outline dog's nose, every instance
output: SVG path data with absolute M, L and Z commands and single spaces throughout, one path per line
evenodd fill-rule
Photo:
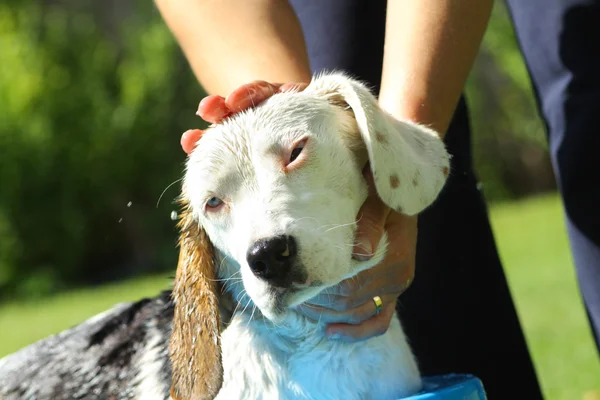
M 259 240 L 252 245 L 247 253 L 247 261 L 255 276 L 259 278 L 264 279 L 278 285 L 285 286 L 287 282 L 296 259 L 297 253 L 297 246 L 294 237 L 284 235 Z

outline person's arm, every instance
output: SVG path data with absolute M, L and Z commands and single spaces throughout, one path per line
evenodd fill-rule
M 488 22 L 493 4 L 493 0 L 424 0 L 404 1 L 388 0 L 385 43 L 381 89 L 379 99 L 380 106 L 399 119 L 407 119 L 430 126 L 443 136 L 447 129 L 477 53 Z
M 271 82 L 309 82 L 311 77 L 307 53 L 301 28 L 294 12 L 287 0 L 155 0 L 163 18 L 177 39 L 200 83 L 209 94 L 227 95 L 243 84 L 259 79 Z
M 388 0 L 385 43 L 381 89 L 379 95 L 379 105 L 398 119 L 406 119 L 430 126 L 443 137 L 448 127 L 484 34 L 491 11 L 492 0 Z M 377 198 L 366 202 L 359 213 L 361 217 L 358 232 L 376 248 L 385 228 L 391 241 L 388 249 L 396 250 L 388 253 L 382 265 L 360 273 L 354 280 L 361 283 L 361 275 L 373 274 L 368 279 L 371 288 L 378 288 L 380 293 L 391 293 L 397 297 L 410 285 L 414 274 L 417 231 L 417 218 L 386 211 L 387 207 Z M 362 340 L 386 331 L 394 312 L 395 300 L 384 305 L 384 309 L 380 315 L 371 318 L 372 306 L 368 302 L 353 309 L 336 312 L 306 309 L 305 313 L 315 319 L 329 323 L 326 332 L 333 337 L 351 341 Z M 368 298 L 376 293 L 360 288 L 351 294 L 355 298 Z M 362 323 L 355 325 L 345 323 L 349 315 Z M 381 267 L 385 272 L 376 273 L 372 272 Z
M 238 86 L 259 79 L 274 82 L 308 82 L 310 77 L 306 52 L 299 24 L 288 2 L 272 0 L 155 0 L 186 54 L 200 82 L 213 94 L 231 94 L 227 100 L 218 96 L 208 96 L 199 109 L 199 114 L 208 121 L 215 123 L 230 114 L 258 103 L 274 93 L 273 88 L 266 83 Z M 428 125 L 442 133 L 446 131 L 482 37 L 489 16 L 492 0 L 389 0 L 382 88 L 380 92 L 380 105 L 398 119 L 408 119 Z M 367 239 L 375 249 L 385 228 L 389 233 L 391 251 L 380 266 L 360 273 L 370 284 L 348 294 L 353 300 L 370 299 L 357 306 L 349 308 L 353 302 L 346 299 L 343 307 L 333 310 L 330 297 L 323 303 L 312 303 L 319 308 L 305 307 L 305 313 L 315 319 L 330 322 L 327 333 L 343 340 L 361 340 L 386 332 L 394 312 L 395 298 L 401 294 L 411 282 L 414 272 L 414 258 L 416 235 L 416 218 L 393 213 L 373 194 L 365 203 L 359 213 L 357 244 Z M 380 315 L 373 316 L 373 296 L 388 293 L 394 300 L 387 303 Z M 246 102 L 249 93 L 258 101 Z M 215 40 L 206 40 L 209 33 Z

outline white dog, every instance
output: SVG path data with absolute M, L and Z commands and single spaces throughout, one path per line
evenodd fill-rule
M 369 162 L 379 197 L 394 210 L 413 216 L 434 202 L 449 172 L 449 157 L 438 134 L 422 126 L 393 119 L 379 108 L 373 95 L 362 84 L 340 74 L 318 76 L 303 92 L 277 94 L 255 108 L 242 112 L 207 130 L 188 159 L 181 198 L 185 208 L 181 221 L 180 256 L 173 292 L 130 304 L 120 305 L 69 330 L 43 340 L 0 360 L 0 399 L 128 398 L 189 400 L 206 399 L 364 399 L 393 400 L 418 392 L 422 386 L 418 367 L 396 315 L 386 333 L 356 344 L 326 338 L 323 324 L 311 321 L 295 310 L 297 306 L 337 283 L 379 263 L 386 253 L 386 235 L 368 262 L 357 262 L 352 256 L 357 214 L 368 193 L 362 171 Z
M 373 95 L 361 84 L 340 74 L 317 76 L 304 92 L 276 94 L 260 105 L 207 130 L 188 160 L 183 192 L 187 213 L 183 221 L 180 261 L 174 290 L 175 320 L 171 344 L 173 368 L 172 396 L 183 399 L 218 393 L 217 399 L 395 399 L 420 391 L 421 383 L 418 368 L 396 316 L 385 334 L 353 345 L 326 338 L 323 325 L 309 320 L 293 309 L 327 288 L 381 262 L 388 242 L 385 236 L 369 262 L 354 261 L 351 252 L 356 227 L 355 218 L 368 193 L 362 170 L 369 161 L 380 198 L 393 209 L 412 216 L 434 202 L 448 175 L 449 157 L 437 133 L 412 123 L 395 120 L 380 109 Z M 216 280 L 226 281 L 224 288 L 239 311 L 223 326 L 217 311 L 219 301 Z

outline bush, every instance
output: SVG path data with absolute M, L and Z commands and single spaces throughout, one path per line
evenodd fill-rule
M 101 282 L 138 273 L 173 269 L 176 261 L 175 231 L 170 216 L 179 187 L 176 180 L 181 177 L 184 156 L 178 145 L 179 133 L 202 123 L 194 116 L 196 104 L 203 94 L 185 60 L 152 3 L 145 0 L 54 0 L 6 0 L 0 4 L 0 178 L 0 298 L 17 295 L 41 295 L 68 286 Z M 490 200 L 518 197 L 554 188 L 541 126 L 526 73 L 505 8 L 498 2 L 480 55 L 468 85 L 468 99 L 473 119 L 473 138 L 476 166 Z M 164 188 L 175 181 L 158 207 L 156 203 Z
M 556 186 L 548 152 L 544 126 L 539 116 L 528 73 L 514 34 L 513 28 L 504 2 L 496 2 L 479 54 L 467 84 L 467 97 L 472 123 L 472 139 L 475 168 L 485 189 L 486 197 L 492 201 L 513 199 L 555 190 Z
M 169 218 L 179 186 L 174 185 L 157 208 L 156 204 L 162 190 L 181 176 L 184 157 L 178 143 L 178 135 L 189 127 L 198 126 L 194 108 L 202 93 L 167 29 L 151 7 L 142 3 L 117 32 L 98 27 L 103 21 L 91 17 L 89 12 L 59 6 L 45 7 L 33 1 L 11 7 L 0 3 L 0 63 L 3 69 L 0 79 L 0 239 L 0 292 L 4 295 L 44 293 L 66 285 L 89 283 L 162 268 L 173 268 L 176 261 L 174 224 Z

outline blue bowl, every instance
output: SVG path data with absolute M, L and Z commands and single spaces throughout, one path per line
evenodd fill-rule
M 422 391 L 412 396 L 404 398 L 403 400 L 487 400 L 484 388 L 480 380 L 475 376 L 464 374 L 449 374 L 440 376 L 424 377 L 423 382 L 424 386 Z

